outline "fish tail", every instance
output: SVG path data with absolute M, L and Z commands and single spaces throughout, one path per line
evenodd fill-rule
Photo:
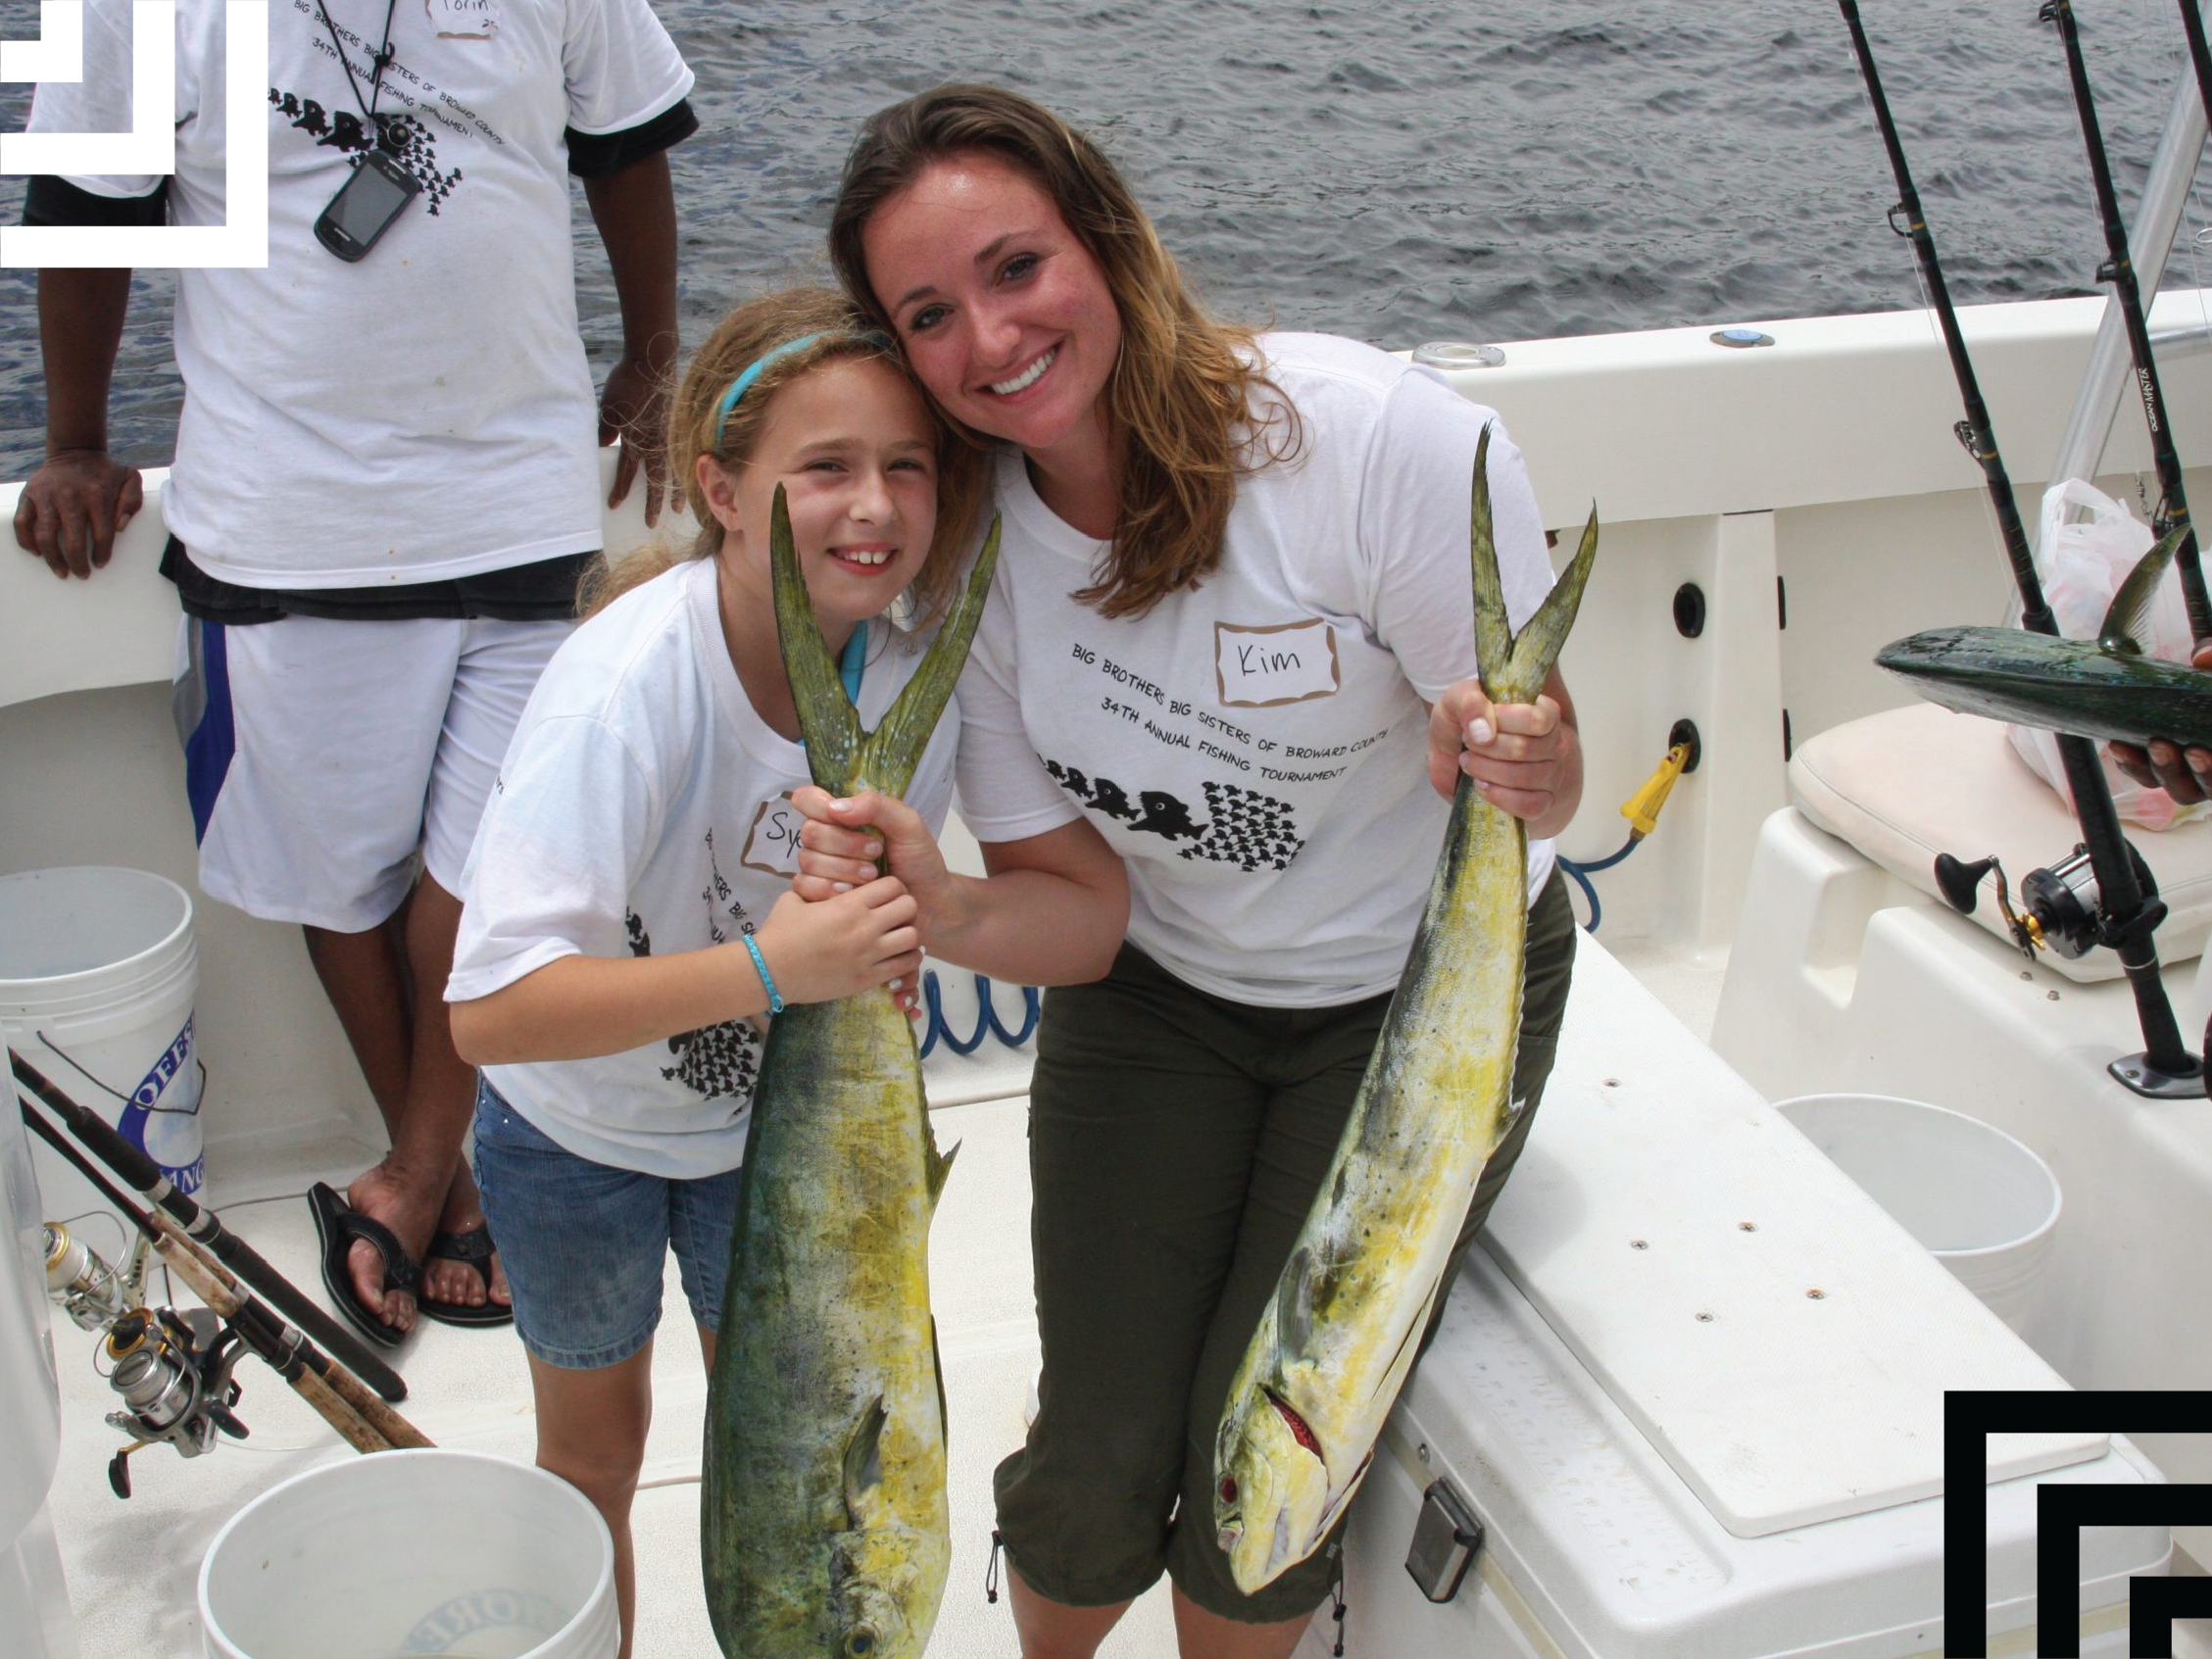
M 913 675 L 877 727 L 865 737 L 860 757 L 870 786 L 892 795 L 903 795 L 962 671 L 989 591 L 1000 546 L 1000 522 L 994 517 L 962 593 Z
M 864 736 L 839 671 L 814 618 L 811 598 L 797 559 L 783 485 L 777 484 L 771 508 L 770 554 L 772 592 L 779 641 L 813 782 L 837 795 L 847 794 L 861 758 Z
M 995 518 L 963 593 L 907 686 L 872 734 L 862 730 L 835 661 L 818 629 L 795 549 L 783 488 L 778 484 L 771 510 L 770 554 L 773 598 L 780 645 L 813 782 L 835 795 L 848 795 L 860 784 L 902 797 L 960 674 L 986 599 L 998 553 L 1000 530 Z
M 1578 551 L 1530 620 L 1516 636 L 1510 628 L 1499 566 L 1487 474 L 1487 455 L 1490 433 L 1487 425 L 1478 443 L 1472 486 L 1471 550 L 1477 654 L 1485 690 L 1494 703 L 1532 704 L 1549 675 L 1575 618 L 1593 565 L 1598 538 L 1598 518 L 1594 508 L 1583 531 Z

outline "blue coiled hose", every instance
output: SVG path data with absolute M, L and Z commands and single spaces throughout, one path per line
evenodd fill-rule
M 923 971 L 923 997 L 928 1022 L 918 1054 L 925 1059 L 941 1038 L 952 1052 L 964 1056 L 973 1052 L 994 1033 L 1005 1046 L 1017 1049 L 1032 1037 L 1041 1015 L 1041 995 L 1036 987 L 1023 986 L 1024 1016 L 1018 1032 L 1009 1032 L 997 1015 L 993 1000 L 991 980 L 982 974 L 973 975 L 980 1013 L 974 1032 L 963 1041 L 951 1030 L 945 1018 L 938 976 L 934 969 Z

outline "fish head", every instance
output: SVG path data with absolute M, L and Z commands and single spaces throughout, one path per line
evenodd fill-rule
M 1242 1381 L 1223 1416 L 1215 1456 L 1214 1516 L 1218 1545 L 1228 1557 L 1234 1582 L 1248 1595 L 1314 1552 L 1340 1505 L 1333 1502 L 1329 1471 L 1314 1432 L 1281 1394 L 1257 1381 Z
M 828 1609 L 831 1640 L 826 1659 L 911 1659 L 925 1647 L 935 1614 L 935 1598 L 924 1582 L 927 1575 L 899 1528 L 846 1535 L 833 1553 L 832 1592 Z

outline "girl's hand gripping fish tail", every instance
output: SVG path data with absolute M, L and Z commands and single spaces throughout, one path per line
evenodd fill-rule
M 1239 1587 L 1251 1594 L 1319 1549 L 1363 1477 L 1384 1420 L 1413 1363 L 1444 1267 L 1487 1159 L 1515 1118 L 1510 1096 L 1527 924 L 1526 831 L 1521 820 L 1490 805 L 1468 777 L 1462 775 L 1426 909 L 1334 1159 L 1230 1389 L 1215 1444 L 1214 1527 Z M 1546 681 L 1571 625 L 1595 557 L 1598 529 L 1593 512 L 1572 562 L 1518 637 L 1509 628 L 1493 535 L 1485 430 L 1475 456 L 1471 537 L 1476 643 L 1484 692 L 1497 704 L 1530 704 Z
M 788 1004 L 771 1021 L 748 1141 L 720 1334 L 710 1388 L 704 1472 L 702 1547 L 711 1621 L 728 1659 L 919 1659 L 933 1629 L 950 1558 L 943 1391 L 927 1286 L 927 1229 L 952 1159 L 938 1152 L 927 1119 L 913 1034 L 891 997 L 872 991 L 843 1000 Z M 959 676 L 997 557 L 995 526 L 959 602 L 912 678 L 873 732 L 863 732 L 811 612 L 779 487 L 770 519 L 773 590 L 781 646 L 815 783 L 841 796 L 865 787 L 902 795 Z

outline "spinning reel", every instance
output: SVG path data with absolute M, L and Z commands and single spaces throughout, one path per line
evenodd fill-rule
M 126 1458 L 149 1444 L 167 1443 L 187 1459 L 211 1450 L 219 1434 L 242 1439 L 249 1432 L 232 1410 L 243 1391 L 231 1374 L 247 1346 L 213 1310 L 143 1306 L 142 1290 L 147 1246 L 142 1240 L 125 1274 L 121 1274 L 60 1224 L 46 1225 L 46 1269 L 50 1295 L 81 1329 L 106 1333 L 98 1351 L 113 1367 L 104 1373 L 123 1405 L 105 1420 L 130 1440 L 108 1464 L 109 1483 L 119 1497 L 128 1498 L 131 1488 Z

